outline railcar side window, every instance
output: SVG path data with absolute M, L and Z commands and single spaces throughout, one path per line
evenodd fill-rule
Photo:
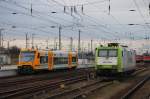
M 0 65 L 4 64 L 3 63 L 3 59 L 4 58 L 0 57 Z
M 100 57 L 107 57 L 107 50 L 99 50 L 98 55 Z
M 66 57 L 54 57 L 54 62 L 55 66 L 57 64 L 68 64 L 68 58 Z
M 76 62 L 76 57 L 72 57 L 72 62 Z
M 43 64 L 48 63 L 48 56 L 41 56 L 40 59 L 40 63 Z
M 107 56 L 112 57 L 117 57 L 117 50 L 109 50 L 109 55 Z

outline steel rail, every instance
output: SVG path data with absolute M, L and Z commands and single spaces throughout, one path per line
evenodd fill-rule
M 36 91 L 42 90 L 48 88 L 55 88 L 60 87 L 58 86 L 62 83 L 70 83 L 75 82 L 81 80 L 85 80 L 86 78 L 86 76 L 81 76 L 77 77 L 72 78 L 74 77 L 72 77 L 58 81 L 50 82 L 46 82 L 45 84 L 43 83 L 39 83 L 38 85 L 34 86 L 30 86 L 23 88 L 21 88 L 17 90 L 13 89 L 15 90 L 12 90 L 8 91 L 10 90 L 2 92 L 1 93 L 0 98 L 10 98 L 15 96 L 19 96 L 23 94 L 28 94 L 34 92 L 38 92 Z
M 110 82 L 103 82 L 103 80 L 100 80 L 90 83 L 87 84 L 79 87 L 75 87 L 75 88 L 69 90 L 65 90 L 61 92 L 57 92 L 46 97 L 48 99 L 57 99 L 59 96 L 59 99 L 77 99 L 82 96 L 82 95 L 87 94 L 97 89 L 99 89 L 107 86 L 113 83 L 112 81 Z
M 150 75 L 148 76 L 147 76 L 137 84 L 124 95 L 120 98 L 122 99 L 128 99 L 139 89 L 149 80 L 150 80 Z
M 10 78 L 12 77 L 8 78 L 4 79 L 6 78 L 0 78 L 1 82 L 0 83 L 0 88 L 11 86 L 15 85 L 13 86 L 15 86 L 19 84 L 24 84 L 25 83 L 32 82 L 32 83 L 36 81 L 40 81 L 44 79 L 54 78 L 67 75 L 70 74 L 68 75 L 72 74 L 79 73 L 77 74 L 85 72 L 88 70 L 84 69 L 80 69 L 76 70 L 69 70 L 71 71 L 68 70 L 67 72 L 63 71 L 59 71 L 51 72 L 45 74 L 44 72 L 44 74 L 30 75 L 23 75 Z

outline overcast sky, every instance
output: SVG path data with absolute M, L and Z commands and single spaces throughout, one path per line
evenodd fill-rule
M 91 39 L 96 40 L 101 40 L 107 39 L 105 40 L 126 39 L 131 39 L 131 38 L 143 40 L 146 37 L 150 36 L 150 18 L 148 5 L 149 7 L 149 0 L 109 0 L 95 0 L 0 0 L 0 28 L 6 29 L 2 31 L 4 35 L 4 39 L 7 40 L 15 39 L 20 40 L 25 40 L 25 33 L 28 33 L 31 38 L 31 34 L 35 34 L 35 40 L 43 40 L 48 39 L 52 40 L 56 37 L 58 37 L 58 29 L 60 25 L 62 28 L 62 39 L 66 41 L 72 36 L 77 41 L 79 28 L 81 31 L 81 39 L 87 41 Z M 32 14 L 31 11 L 31 4 L 32 6 Z M 134 25 L 127 25 L 129 24 L 136 24 Z M 110 6 L 110 13 L 109 10 L 109 4 Z M 135 11 L 129 11 L 133 9 Z M 65 7 L 65 12 L 63 11 Z M 70 12 L 72 8 L 72 13 Z M 17 43 L 20 44 L 22 43 Z

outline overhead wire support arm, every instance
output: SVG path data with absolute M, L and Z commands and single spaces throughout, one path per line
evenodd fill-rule
M 82 4 L 81 11 L 83 15 L 84 13 L 84 6 Z

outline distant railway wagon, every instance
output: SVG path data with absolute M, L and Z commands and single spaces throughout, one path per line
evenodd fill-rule
M 139 63 L 143 62 L 143 55 L 136 55 L 136 63 Z
M 150 55 L 143 55 L 143 62 L 146 63 L 150 63 Z
M 131 50 L 130 51 L 127 47 L 118 45 L 118 44 L 117 44 L 112 43 L 108 44 L 108 46 L 101 46 L 96 48 L 95 61 L 95 67 L 98 75 L 99 74 L 117 74 L 132 73 L 135 69 L 136 62 L 135 59 L 135 52 Z
M 57 69 L 72 68 L 76 68 L 78 64 L 78 57 L 76 52 L 59 51 L 47 51 L 31 50 L 22 50 L 20 53 L 19 57 L 19 61 L 18 72 L 21 73 L 32 73 L 38 70 L 52 70 Z

